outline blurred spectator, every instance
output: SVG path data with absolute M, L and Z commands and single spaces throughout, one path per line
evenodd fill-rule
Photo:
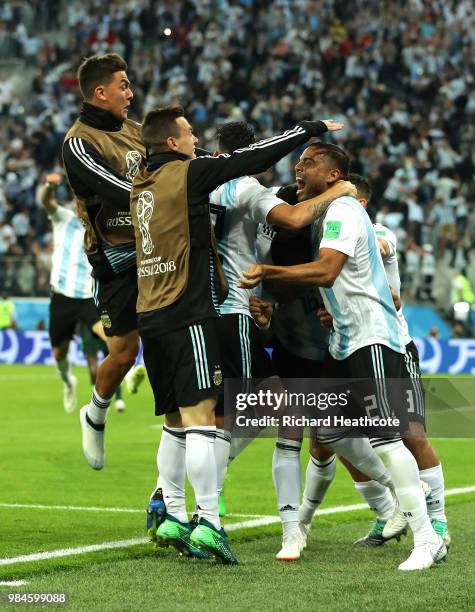
M 0 302 L 0 330 L 11 329 L 16 329 L 17 324 L 16 321 L 16 316 L 14 303 L 11 301 L 6 293 L 3 293 Z

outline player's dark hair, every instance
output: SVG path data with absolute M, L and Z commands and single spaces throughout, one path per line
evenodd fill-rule
M 176 121 L 180 117 L 184 117 L 184 111 L 183 107 L 179 105 L 173 106 L 170 105 L 154 109 L 147 114 L 142 125 L 142 138 L 148 154 L 169 150 L 166 144 L 168 137 L 178 138 L 180 135 L 180 128 Z
M 221 152 L 232 153 L 237 149 L 244 148 L 255 142 L 255 134 L 253 128 L 245 122 L 230 122 L 224 124 L 217 128 L 216 135 L 218 142 L 218 147 Z
M 348 154 L 340 147 L 330 143 L 316 142 L 309 145 L 309 147 L 317 148 L 319 153 L 323 154 L 334 162 L 335 166 L 339 169 L 342 175 L 342 178 L 346 178 L 349 172 L 350 162 Z
M 360 199 L 365 199 L 369 205 L 372 195 L 372 189 L 370 181 L 366 178 L 358 174 L 354 173 L 350 173 L 347 178 L 350 182 L 354 184 L 357 189 L 357 197 Z
M 100 85 L 107 85 L 113 80 L 113 76 L 115 72 L 127 70 L 127 64 L 121 56 L 115 53 L 110 53 L 103 55 L 95 55 L 84 59 L 79 67 L 77 75 L 80 89 L 82 95 L 85 100 L 89 100 L 93 97 L 95 89 Z

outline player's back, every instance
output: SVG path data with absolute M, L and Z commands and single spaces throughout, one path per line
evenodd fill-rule
M 237 287 L 243 271 L 247 270 L 256 260 L 255 248 L 259 223 L 265 223 L 268 212 L 281 201 L 254 178 L 249 176 L 231 180 L 218 188 L 210 195 L 211 212 L 215 220 L 215 232 L 218 243 L 218 252 L 221 258 L 229 287 L 228 297 L 220 307 L 221 314 L 241 313 L 249 315 L 249 297 L 254 291 Z
M 91 267 L 87 259 L 84 249 L 84 228 L 74 212 L 63 207 L 59 207 L 50 217 L 53 228 L 53 240 L 54 248 L 52 258 L 52 267 L 50 283 L 54 290 L 68 297 L 84 299 L 92 297 L 92 290 Z

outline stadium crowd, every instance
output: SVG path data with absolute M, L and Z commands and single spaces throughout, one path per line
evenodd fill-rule
M 397 233 L 405 283 L 411 297 L 423 300 L 446 296 L 446 286 L 440 283 L 437 294 L 437 266 L 465 270 L 472 283 L 475 278 L 475 233 L 473 133 L 475 96 L 470 68 L 475 44 L 474 16 L 470 0 L 414 0 L 401 2 L 360 0 L 351 3 L 335 0 L 186 0 L 140 1 L 26 2 L 10 0 L 0 7 L 0 47 L 3 57 L 21 57 L 33 83 L 29 94 L 19 96 L 7 77 L 0 85 L 0 258 L 0 286 L 11 295 L 47 294 L 51 240 L 50 228 L 38 202 L 37 189 L 43 175 L 58 168 L 61 142 L 81 103 L 75 75 L 82 56 L 115 51 L 125 56 L 134 88 L 133 116 L 140 120 L 153 106 L 182 102 L 203 148 L 215 149 L 215 127 L 229 120 L 249 120 L 261 138 L 285 130 L 303 118 L 327 116 L 345 123 L 346 129 L 327 138 L 350 152 L 353 170 L 371 177 L 378 220 Z M 263 180 L 273 185 L 292 182 L 295 157 L 283 159 Z M 65 184 L 58 197 L 71 198 Z M 44 36 L 45 30 L 55 30 L 54 36 Z

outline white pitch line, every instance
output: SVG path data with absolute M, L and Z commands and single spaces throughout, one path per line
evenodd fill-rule
M 83 554 L 105 550 L 124 548 L 149 543 L 149 538 L 137 538 L 127 540 L 108 542 L 92 545 L 73 548 L 69 548 L 32 554 L 0 559 L 0 566 L 10 565 L 70 556 Z M 235 531 L 241 529 L 269 525 L 280 521 L 279 516 L 262 516 L 262 517 L 241 522 L 225 525 L 227 531 Z M 339 506 L 316 511 L 316 515 L 324 515 L 368 509 L 366 504 L 352 504 L 354 505 Z M 469 486 L 446 490 L 446 496 L 469 493 L 475 491 L 475 486 Z
M 0 503 L 0 507 L 15 509 L 37 509 L 56 510 L 79 511 L 85 511 L 115 513 L 137 513 L 144 514 L 145 509 L 110 507 L 77 506 L 56 505 L 34 504 L 2 503 Z M 253 514 L 229 513 L 227 517 L 255 518 L 259 518 L 268 515 Z
M 29 582 L 21 580 L 17 580 L 15 581 L 0 581 L 0 586 L 24 586 L 29 584 Z

